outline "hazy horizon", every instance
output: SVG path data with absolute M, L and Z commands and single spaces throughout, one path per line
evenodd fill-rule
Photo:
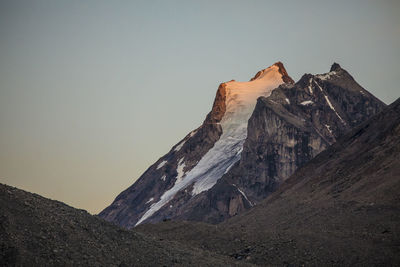
M 188 133 L 200 125 L 211 108 L 218 85 L 229 80 L 247 81 L 259 71 L 278 61 L 282 61 L 290 76 L 296 81 L 305 73 L 327 73 L 332 63 L 337 62 L 353 76 L 358 83 L 388 105 L 400 96 L 397 79 L 400 75 L 400 3 L 396 1 L 250 1 L 125 1 L 0 1 L 0 150 L 0 182 L 62 201 L 75 207 L 97 213 L 110 204 L 118 194 L 132 184 L 152 164 L 166 153 Z

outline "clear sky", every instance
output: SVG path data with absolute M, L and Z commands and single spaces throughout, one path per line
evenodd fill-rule
M 246 82 L 258 71 L 280 60 L 294 80 L 298 80 L 303 73 L 326 73 L 334 61 L 349 71 L 360 84 L 386 103 L 390 103 L 400 96 L 400 1 L 210 1 L 80 1 L 36 1 L 0 0 L 0 182 L 8 184 L 58 200 L 96 214 L 113 201 L 116 195 L 130 185 L 153 163 L 189 132 L 200 125 L 210 110 L 219 83 L 233 79 Z

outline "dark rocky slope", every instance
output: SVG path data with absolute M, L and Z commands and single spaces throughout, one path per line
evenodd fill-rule
M 102 218 L 128 228 L 133 227 L 149 207 L 149 206 L 158 201 L 165 192 L 173 187 L 177 179 L 180 160 L 184 160 L 184 166 L 181 170 L 186 173 L 193 169 L 202 158 L 214 145 L 218 140 L 222 134 L 221 121 L 226 111 L 226 91 L 227 83 L 222 83 L 218 88 L 212 109 L 201 126 L 190 133 L 167 153 L 145 171 L 141 177 L 130 187 L 118 195 L 111 205 L 106 208 L 99 214 Z M 281 75 L 284 82 L 293 83 L 293 81 L 288 75 L 282 63 L 278 62 L 273 65 L 278 66 L 278 70 Z M 264 71 L 259 71 L 251 80 L 256 80 Z M 157 218 L 163 219 L 167 216 L 160 214 Z M 192 197 L 188 194 L 183 197 L 187 200 Z
M 248 126 L 248 136 L 244 146 L 241 161 L 223 179 L 241 188 L 250 200 L 256 203 L 263 199 L 272 192 L 298 168 L 302 166 L 354 127 L 363 122 L 383 109 L 385 105 L 362 87 L 352 78 L 350 74 L 335 63 L 328 74 L 320 75 L 305 74 L 295 85 L 283 85 L 273 91 L 271 97 L 259 99 Z
M 0 183 L 0 266 L 193 266 L 220 266 L 233 265 L 229 258 L 225 258 L 210 252 L 205 252 L 199 249 L 192 249 L 166 240 L 150 238 L 144 234 L 122 229 L 95 216 L 90 215 L 85 211 L 72 208 L 60 202 L 51 200 Z
M 172 221 L 162 223 L 141 225 L 134 229 L 159 237 L 173 239 L 185 244 L 208 249 L 224 255 L 229 255 L 241 262 L 249 262 L 260 265 L 293 266 L 400 266 L 400 261 L 400 98 L 380 113 L 354 129 L 295 172 L 280 188 L 255 207 L 248 211 L 216 226 L 201 223 Z

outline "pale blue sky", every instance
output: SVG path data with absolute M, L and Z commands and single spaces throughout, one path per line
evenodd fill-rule
M 0 1 L 0 182 L 16 186 L 96 213 L 109 204 L 118 193 L 133 183 L 141 173 L 189 132 L 200 125 L 210 109 L 219 83 L 233 79 L 245 81 L 251 78 L 255 73 L 279 60 L 283 62 L 292 78 L 298 80 L 303 73 L 326 73 L 335 60 L 352 74 L 361 85 L 388 104 L 400 96 L 398 81 L 400 74 L 400 6 L 398 1 L 142 1 Z

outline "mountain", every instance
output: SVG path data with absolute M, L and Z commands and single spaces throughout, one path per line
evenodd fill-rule
M 186 246 L 198 247 L 232 257 L 243 263 L 251 263 L 264 266 L 268 265 L 275 266 L 400 266 L 400 157 L 400 98 L 392 104 L 339 139 L 332 145 L 301 167 L 274 192 L 252 209 L 217 225 L 194 222 L 169 221 L 155 224 L 145 224 L 138 226 L 136 230 L 155 237 L 175 240 Z
M 154 239 L 136 231 L 128 231 L 89 214 L 83 210 L 75 209 L 60 202 L 52 200 L 8 186 L 0 184 L 0 266 L 155 266 L 219 266 L 236 265 L 231 259 L 198 249 L 192 249 L 168 240 Z
M 157 222 L 165 219 L 190 220 L 217 223 L 242 212 L 255 205 L 277 189 L 296 169 L 306 163 L 352 128 L 380 111 L 385 105 L 358 84 L 348 72 L 335 63 L 328 73 L 317 75 L 306 74 L 295 84 L 280 61 L 270 67 L 259 72 L 248 82 L 237 82 L 233 80 L 220 85 L 211 111 L 201 126 L 190 133 L 154 164 L 130 187 L 117 196 L 114 202 L 99 214 L 102 218 L 127 228 L 146 222 Z

